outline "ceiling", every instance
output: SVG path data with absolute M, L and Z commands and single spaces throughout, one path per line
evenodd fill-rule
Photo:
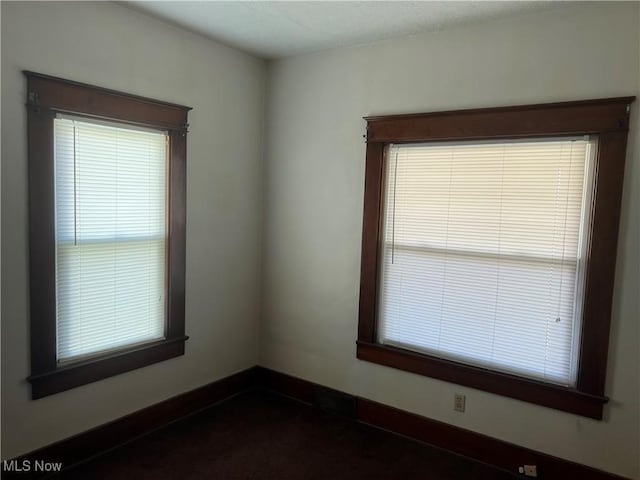
M 550 8 L 554 6 L 552 2 L 523 1 L 338 1 L 137 1 L 122 1 L 124 5 L 263 58 L 272 59 L 338 47 L 368 43 L 392 37 L 402 36 L 482 19 L 494 18 Z

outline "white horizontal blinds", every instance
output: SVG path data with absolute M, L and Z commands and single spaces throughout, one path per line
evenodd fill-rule
M 65 361 L 163 337 L 165 322 L 166 160 L 166 137 L 165 133 L 61 117 L 55 120 L 56 259 L 57 337 L 57 360 Z
M 583 228 L 590 194 L 591 144 L 585 139 L 550 139 L 537 141 L 516 141 L 500 143 L 475 143 L 391 145 L 386 152 L 386 186 L 383 259 L 379 316 L 379 342 L 463 362 L 565 385 L 575 384 L 577 347 L 583 277 Z

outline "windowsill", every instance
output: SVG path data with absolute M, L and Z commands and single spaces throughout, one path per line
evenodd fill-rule
M 32 399 L 37 399 L 129 371 L 182 355 L 184 354 L 184 344 L 188 337 L 183 336 L 175 338 L 165 339 L 121 350 L 82 361 L 66 364 L 54 370 L 30 376 L 26 379 L 32 384 Z
M 422 375 L 486 391 L 497 394 L 595 419 L 602 419 L 603 405 L 608 402 L 608 398 L 589 394 L 574 389 L 472 366 L 380 344 L 357 341 L 357 358 L 370 362 Z

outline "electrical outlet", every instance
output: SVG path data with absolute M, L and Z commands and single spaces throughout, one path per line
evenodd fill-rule
M 454 397 L 454 410 L 460 412 L 465 412 L 465 407 L 466 399 L 465 395 L 461 394 L 455 394 Z
M 519 467 L 519 473 L 522 474 L 527 477 L 537 477 L 537 466 L 535 465 L 525 465 Z

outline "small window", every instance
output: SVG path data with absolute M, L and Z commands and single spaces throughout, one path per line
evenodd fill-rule
M 28 133 L 29 151 L 31 320 L 32 398 L 38 398 L 184 354 L 185 197 L 186 133 L 188 108 L 25 71 L 28 82 Z
M 606 364 L 620 204 L 630 103 L 634 97 L 491 109 L 367 118 L 367 151 L 357 358 L 594 418 L 602 418 Z

